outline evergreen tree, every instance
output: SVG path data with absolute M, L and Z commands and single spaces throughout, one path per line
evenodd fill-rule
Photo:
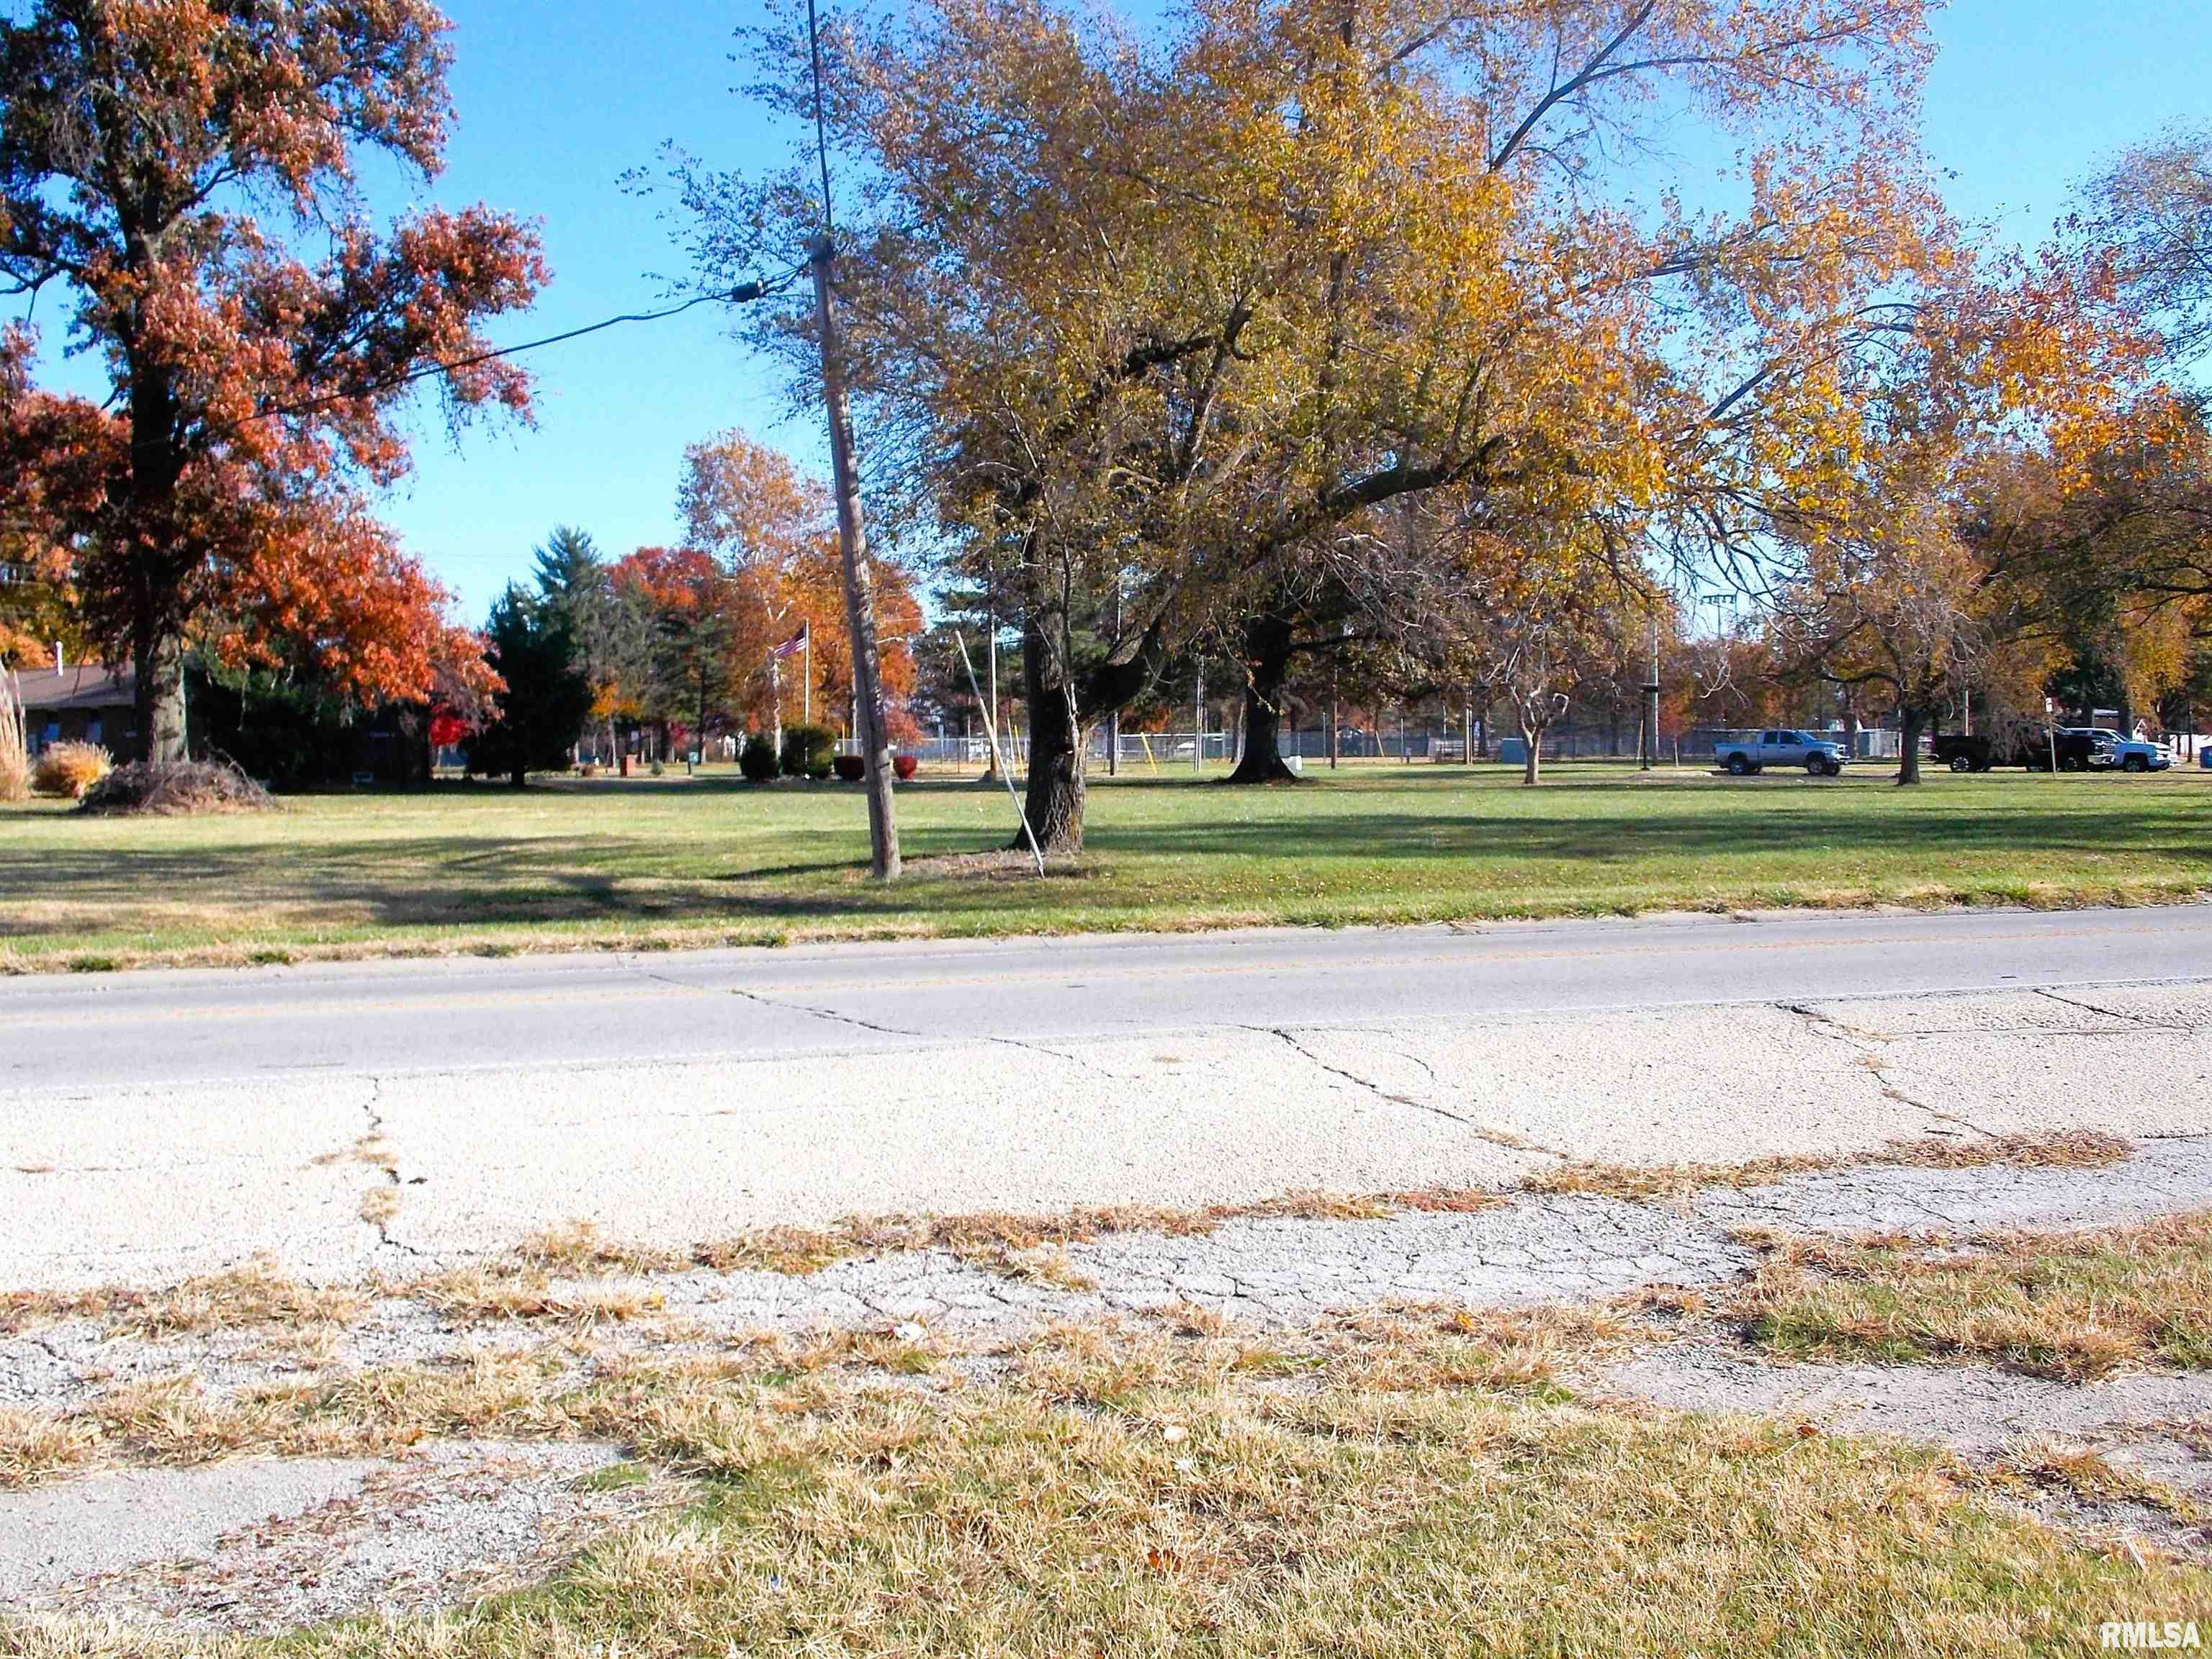
M 490 775 L 507 774 L 515 788 L 524 787 L 527 771 L 562 767 L 592 708 L 592 690 L 580 665 L 579 644 L 562 609 L 512 583 L 491 610 L 486 629 L 488 662 L 506 683 L 496 719 L 478 731 L 469 744 L 470 769 Z

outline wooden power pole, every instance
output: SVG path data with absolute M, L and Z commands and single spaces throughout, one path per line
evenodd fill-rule
M 893 783 L 894 774 L 880 693 L 879 660 L 871 567 L 865 542 L 851 424 L 834 296 L 835 246 L 827 233 L 815 239 L 809 250 L 815 288 L 823 386 L 830 423 L 834 484 L 842 554 L 844 594 L 851 644 L 856 727 L 865 762 L 873 874 L 882 879 L 896 878 L 901 872 Z

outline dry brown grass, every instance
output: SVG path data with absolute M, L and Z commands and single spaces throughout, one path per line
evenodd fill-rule
M 2059 1494 L 2094 1511 L 2124 1504 L 2154 1510 L 2185 1526 L 2203 1525 L 2212 1517 L 2203 1504 L 2167 1484 L 2118 1466 L 2097 1450 L 2079 1445 L 2048 1442 L 2014 1450 L 1985 1468 L 1962 1468 L 1958 1478 L 1978 1489 Z
M 112 757 L 104 747 L 94 744 L 73 741 L 52 744 L 39 756 L 31 771 L 31 787 L 35 793 L 77 800 L 113 769 Z
M 2000 1166 L 2030 1169 L 2104 1167 L 2128 1160 L 2137 1151 L 2136 1144 L 2122 1137 L 2097 1130 L 2070 1130 L 2036 1135 L 2015 1134 L 1969 1137 L 1934 1137 L 1894 1143 L 1866 1160 L 1871 1164 L 1945 1169 Z
M 928 1340 L 860 1332 L 799 1344 L 765 1339 L 711 1355 L 606 1357 L 586 1367 L 561 1348 L 213 1397 L 185 1380 L 120 1390 L 69 1419 L 30 1425 L 0 1416 L 0 1480 L 100 1462 L 191 1463 L 241 1452 L 387 1454 L 441 1435 L 604 1439 L 705 1483 L 692 1510 L 601 1540 L 554 1585 L 416 1623 L 331 1626 L 275 1644 L 216 1642 L 226 1659 L 571 1659 L 635 1652 L 1074 1654 L 1183 1651 L 1425 1659 L 1441 1647 L 1486 1652 L 1905 1656 L 2072 1651 L 2096 1623 L 2204 1605 L 2212 1574 L 2147 1551 L 2134 1558 L 2024 1521 L 1948 1457 L 1745 1419 L 1585 1409 L 1559 1387 L 1573 1359 L 1636 1336 L 1618 1314 L 1549 1309 L 1490 1315 L 1405 1308 L 1261 1340 L 1204 1314 L 1051 1329 L 1008 1349 L 1003 1383 L 970 1382 Z M 82 1626 L 9 1628 L 0 1645 L 41 1659 L 182 1659 L 191 1638 Z M 2054 1455 L 2008 1478 L 2117 1491 L 2119 1478 Z
M 1940 1239 L 1766 1240 L 1767 1256 L 1729 1310 L 1754 1340 L 1771 1350 L 1805 1357 L 1869 1357 L 1892 1364 L 1972 1358 L 2071 1381 L 2092 1380 L 2130 1365 L 2212 1368 L 2212 1211 L 2091 1233 L 1993 1235 L 1960 1244 Z
M 1177 1237 L 1204 1235 L 1232 1220 L 1252 1218 L 1377 1220 L 1401 1212 L 1473 1212 L 1505 1201 L 1497 1194 L 1476 1190 L 1435 1188 L 1370 1194 L 1301 1191 L 1260 1200 L 1194 1208 L 1133 1204 L 1080 1206 L 1056 1213 L 1032 1214 L 993 1211 L 942 1216 L 895 1213 L 846 1218 L 825 1226 L 775 1225 L 702 1243 L 685 1252 L 635 1246 L 608 1239 L 592 1223 L 575 1221 L 532 1237 L 518 1254 L 526 1264 L 578 1274 L 669 1272 L 691 1267 L 804 1275 L 848 1258 L 936 1249 L 995 1271 L 1009 1271 L 1014 1258 L 1118 1234 L 1145 1232 Z
M 1734 1164 L 1628 1165 L 1601 1161 L 1571 1161 L 1523 1176 L 1520 1189 L 1536 1194 L 1600 1196 L 1640 1203 L 1679 1202 L 1707 1188 L 1747 1188 L 1774 1184 L 1795 1176 L 1850 1167 L 1914 1167 L 1956 1170 L 1978 1167 L 2058 1168 L 2100 1167 L 2124 1161 L 2136 1151 L 2134 1142 L 2099 1130 L 2075 1130 L 2046 1134 L 1957 1137 L 1936 1136 L 1892 1141 L 1879 1150 L 1852 1155 L 1814 1154 L 1769 1157 Z
M 398 1292 L 426 1303 L 451 1323 L 544 1322 L 581 1332 L 607 1325 L 630 1323 L 662 1311 L 665 1304 L 665 1294 L 646 1284 L 556 1285 L 547 1275 L 537 1270 L 492 1266 L 453 1270 L 409 1283 Z
M 1794 1175 L 1836 1167 L 1842 1160 L 1829 1156 L 1807 1155 L 1769 1158 L 1734 1164 L 1693 1164 L 1649 1165 L 1628 1165 L 1595 1160 L 1571 1162 L 1528 1174 L 1519 1183 L 1522 1191 L 1546 1195 L 1599 1196 L 1634 1203 L 1657 1203 L 1684 1200 L 1707 1188 L 1768 1185 Z
M 70 1292 L 12 1292 L 0 1297 L 0 1334 L 13 1334 L 67 1319 L 86 1318 L 103 1321 L 108 1336 L 152 1340 L 257 1328 L 343 1328 L 356 1322 L 368 1306 L 365 1293 L 350 1288 L 312 1286 L 279 1276 L 267 1260 L 258 1260 L 234 1269 L 193 1278 L 173 1287 L 153 1291 L 112 1286 Z

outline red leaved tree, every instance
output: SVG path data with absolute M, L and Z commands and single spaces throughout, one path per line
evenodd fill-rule
M 435 377 L 453 423 L 487 406 L 527 414 L 527 377 L 485 352 L 482 320 L 529 304 L 547 276 L 532 232 L 488 208 L 422 211 L 381 233 L 371 226 L 354 178 L 356 155 L 380 150 L 424 180 L 438 173 L 448 122 L 447 21 L 427 0 L 34 0 L 20 21 L 0 21 L 0 281 L 20 295 L 54 288 L 66 295 L 75 343 L 104 359 L 113 394 L 102 404 L 33 387 L 27 338 L 13 336 L 0 362 L 0 514 L 22 532 L 68 550 L 88 629 L 137 667 L 137 744 L 144 758 L 174 757 L 183 743 L 177 665 L 187 637 L 208 636 L 231 656 L 303 663 L 334 690 L 368 698 L 428 694 L 453 642 L 440 617 L 443 596 L 367 513 L 362 492 L 404 475 L 409 447 L 394 423 L 413 378 Z

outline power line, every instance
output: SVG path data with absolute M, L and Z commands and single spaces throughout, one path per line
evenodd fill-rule
M 239 423 L 304 414 L 400 388 L 431 378 L 453 375 L 476 366 L 586 337 L 618 326 L 666 320 L 709 303 L 744 304 L 759 300 L 790 283 L 791 273 L 772 282 L 748 281 L 726 290 L 702 295 L 659 310 L 618 314 L 586 325 L 507 346 L 492 348 L 459 359 L 434 361 L 346 393 L 331 393 L 287 404 L 272 404 L 258 409 Z

